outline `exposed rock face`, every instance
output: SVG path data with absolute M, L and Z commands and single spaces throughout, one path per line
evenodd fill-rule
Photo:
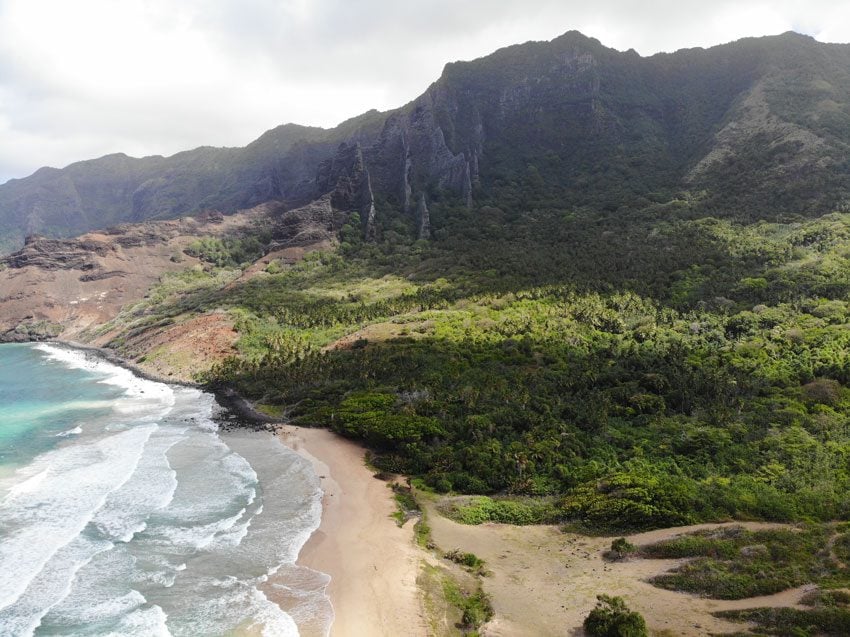
M 309 250 L 326 248 L 335 244 L 340 229 L 348 219 L 351 209 L 340 210 L 331 203 L 330 193 L 307 205 L 289 211 L 284 204 L 265 204 L 225 217 L 209 211 L 194 218 L 124 225 L 66 240 L 49 239 L 39 236 L 28 236 L 24 248 L 0 260 L 0 341 L 19 341 L 60 337 L 73 340 L 85 340 L 85 330 L 102 324 L 116 317 L 122 307 L 140 300 L 164 273 L 182 270 L 203 264 L 184 250 L 198 237 L 237 235 L 262 227 L 271 234 L 271 242 L 266 246 L 267 256 L 255 270 L 261 271 L 273 257 L 287 263 L 295 263 Z
M 418 232 L 418 239 L 430 239 L 431 235 L 430 220 L 430 216 L 424 193 L 420 193 L 419 202 L 417 206 Z
M 360 217 L 364 236 L 368 238 L 374 238 L 376 210 L 370 172 L 366 166 L 360 144 L 356 143 L 351 145 L 342 143 L 334 157 L 319 164 L 316 184 L 319 192 L 330 193 L 330 204 L 336 211 L 357 211 Z
M 335 240 L 340 229 L 347 219 L 351 208 L 344 207 L 341 209 L 332 203 L 335 195 L 330 193 L 307 205 L 294 210 L 286 211 L 279 209 L 274 216 L 275 220 L 273 227 L 274 238 L 269 250 L 279 250 L 283 248 L 301 247 L 321 243 L 330 243 Z
M 437 83 L 421 97 L 404 109 L 390 114 L 377 141 L 364 152 L 376 188 L 387 195 L 405 211 L 412 209 L 411 193 L 435 187 L 460 195 L 470 206 L 472 194 L 472 164 L 477 165 L 477 157 L 483 146 L 483 124 L 479 121 L 468 131 L 453 131 L 454 142 L 460 147 L 456 149 L 451 148 L 440 120 L 451 122 L 452 115 L 475 121 L 479 118 L 477 112 L 463 113 L 452 91 Z
M 8 267 L 18 269 L 30 266 L 37 267 L 47 271 L 62 269 L 90 270 L 96 267 L 95 256 L 104 257 L 111 249 L 110 245 L 104 242 L 91 240 L 59 240 L 49 239 L 35 235 L 28 236 L 22 250 L 0 259 L 0 263 Z

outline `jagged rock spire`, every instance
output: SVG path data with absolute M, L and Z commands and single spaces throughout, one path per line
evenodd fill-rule
M 356 211 L 360 215 L 364 237 L 369 240 L 374 239 L 376 214 L 374 194 L 370 174 L 365 161 L 362 149 L 359 143 L 349 144 L 344 143 L 339 146 L 335 155 L 320 164 L 316 179 L 317 189 L 323 193 L 330 193 L 332 207 L 337 211 L 351 212 Z

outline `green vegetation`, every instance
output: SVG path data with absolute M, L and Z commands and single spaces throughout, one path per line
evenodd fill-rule
M 604 594 L 597 596 L 598 602 L 596 606 L 584 621 L 584 629 L 590 637 L 647 637 L 648 633 L 645 621 L 639 613 L 630 610 L 621 597 L 612 597 Z
M 637 552 L 637 547 L 622 536 L 612 541 L 610 550 L 606 552 L 605 557 L 612 560 L 621 560 Z
M 13 330 L 15 335 L 24 340 L 36 341 L 54 338 L 60 334 L 64 328 L 61 324 L 53 323 L 46 320 L 32 321 L 18 324 Z
M 718 612 L 718 616 L 734 621 L 751 622 L 755 624 L 760 634 L 794 637 L 821 635 L 850 635 L 850 592 L 843 590 L 823 590 L 819 589 L 805 595 L 802 600 L 803 604 L 812 608 L 803 610 L 792 608 L 757 608 L 738 611 Z
M 444 592 L 446 599 L 461 610 L 461 626 L 465 635 L 477 635 L 477 629 L 492 618 L 493 610 L 489 598 L 480 587 L 476 591 L 471 593 L 461 589 L 452 579 L 445 579 L 444 584 Z
M 251 236 L 242 237 L 205 237 L 197 239 L 191 243 L 185 248 L 184 252 L 201 260 L 220 268 L 229 267 L 238 267 L 243 264 L 249 264 L 264 255 L 264 243 L 259 237 Z
M 802 598 L 801 603 L 808 606 L 817 607 L 829 607 L 846 606 L 850 605 L 850 593 L 846 590 L 816 590 L 807 594 Z
M 434 544 L 431 538 L 431 528 L 428 524 L 424 510 L 414 526 L 414 536 L 417 545 L 423 548 L 430 549 L 434 549 Z
M 120 198 L 86 206 L 92 217 L 121 220 L 120 210 L 184 212 L 214 205 L 226 210 L 286 194 L 308 198 L 315 167 L 343 138 L 377 142 L 366 155 L 375 189 L 375 239 L 366 241 L 360 217 L 339 212 L 339 248 L 309 254 L 293 267 L 276 261 L 244 278 L 241 270 L 285 234 L 286 215 L 237 237 L 199 237 L 185 250 L 205 264 L 164 278 L 145 299 L 99 330 L 124 357 L 138 358 L 145 353 L 135 338 L 208 312 L 222 312 L 240 334 L 236 354 L 202 375 L 210 387 L 226 385 L 301 425 L 322 426 L 369 445 L 377 471 L 408 475 L 435 492 L 467 495 L 448 499 L 447 514 L 463 523 L 565 523 L 598 533 L 735 519 L 806 522 L 796 529 L 697 534 L 642 549 L 643 556 L 694 558 L 654 582 L 659 586 L 737 600 L 811 582 L 832 589 L 850 584 L 850 532 L 829 522 L 850 517 L 850 182 L 847 50 L 792 36 L 742 41 L 726 47 L 647 58 L 612 51 L 574 32 L 551 43 L 528 43 L 471 63 L 449 65 L 440 84 L 447 101 L 437 108 L 419 102 L 391 115 L 373 113 L 332 131 L 284 128 L 271 132 L 243 151 L 198 149 L 167 165 L 151 157 L 131 208 Z M 417 225 L 376 168 L 392 170 L 407 116 L 440 123 L 440 136 L 454 153 L 482 147 L 470 206 L 416 155 L 411 188 L 427 197 L 433 241 L 418 240 Z M 823 593 L 809 610 L 749 611 L 766 631 L 833 631 L 847 612 L 841 595 Z M 0 201 L 24 201 L 30 192 L 89 182 L 95 169 L 122 175 L 117 163 L 100 161 L 4 186 Z M 591 634 L 643 635 L 645 623 L 618 598 L 602 596 L 586 625 Z M 434 575 L 471 635 L 492 611 L 484 595 Z M 400 525 L 415 508 L 412 494 L 396 489 Z M 427 522 L 421 516 L 415 528 L 419 543 L 430 544 Z M 611 546 L 618 559 L 633 552 L 622 537 Z M 729 120 L 738 124 L 726 147 L 722 128 Z M 475 555 L 455 554 L 459 562 L 479 569 Z M 591 52 L 596 63 L 584 69 L 578 51 Z M 488 130 L 485 142 L 472 133 L 480 122 Z M 195 169 L 163 172 L 192 159 Z M 398 117 L 399 126 L 382 129 L 387 117 Z M 90 187 L 83 194 L 116 190 Z
M 493 611 L 489 598 L 481 589 L 476 579 L 462 582 L 446 569 L 425 563 L 417 580 L 419 587 L 423 594 L 425 608 L 430 630 L 429 634 L 444 636 L 463 635 L 467 637 L 477 637 L 479 628 L 493 617 Z
M 113 338 L 108 345 L 127 359 L 136 359 L 144 352 L 133 345 L 133 338 L 173 325 L 207 310 L 215 310 L 218 306 L 217 299 L 222 295 L 222 288 L 237 279 L 242 271 L 235 269 L 204 269 L 199 265 L 180 272 L 163 274 L 158 283 L 150 289 L 143 300 L 122 310 L 118 317 L 83 334 L 85 339 L 93 339 L 113 331 L 120 331 L 120 335 Z
M 421 516 L 421 510 L 410 488 L 394 482 L 391 486 L 396 503 L 397 509 L 392 515 L 400 527 L 404 525 L 409 519 Z
M 285 418 L 285 411 L 282 407 L 275 405 L 269 405 L 258 403 L 252 406 L 260 413 L 275 419 L 281 419 Z
M 447 598 L 446 590 L 457 590 L 457 584 L 447 586 L 446 582 L 452 582 L 452 575 L 444 568 L 423 562 L 422 568 L 417 578 L 417 586 L 422 593 L 425 616 L 428 623 L 429 633 L 437 637 L 455 637 L 463 633 L 456 627 L 461 625 L 462 610 L 456 606 Z M 457 595 L 452 597 L 457 600 Z
M 778 520 L 839 520 L 850 512 L 850 425 L 850 304 L 850 215 L 838 214 L 790 224 L 739 224 L 713 219 L 687 219 L 688 203 L 660 205 L 650 214 L 482 207 L 470 212 L 447 201 L 432 208 L 436 240 L 427 244 L 383 228 L 381 241 L 337 252 L 316 252 L 286 271 L 215 289 L 220 270 L 185 274 L 196 286 L 163 292 L 183 279 L 169 276 L 128 319 L 140 327 L 216 309 L 230 313 L 240 333 L 239 354 L 208 373 L 206 381 L 233 385 L 255 401 L 284 406 L 299 424 L 323 426 L 369 443 L 378 469 L 418 476 L 432 489 L 490 496 L 458 509 L 459 520 L 523 523 L 567 521 L 595 531 L 647 528 L 734 518 Z M 325 347 L 346 334 L 356 334 L 346 347 Z
M 458 549 L 454 549 L 442 555 L 443 557 L 464 567 L 472 573 L 479 575 L 486 575 L 485 562 L 473 553 L 463 552 Z
M 481 524 L 485 522 L 495 522 L 519 525 L 551 523 L 556 522 L 561 514 L 560 509 L 551 501 L 528 498 L 523 500 L 499 498 L 495 499 L 485 496 L 477 496 L 452 502 L 448 502 L 441 506 L 441 512 L 453 520 L 470 525 Z
M 847 209 L 850 184 L 846 147 L 850 139 L 850 55 L 847 50 L 792 34 L 739 41 L 706 50 L 690 49 L 663 56 L 642 57 L 610 49 L 574 31 L 547 43 L 532 42 L 503 49 L 476 61 L 449 64 L 436 84 L 445 99 L 435 103 L 428 96 L 390 112 L 369 111 L 330 130 L 287 125 L 274 128 L 243 149 L 205 147 L 167 157 L 129 158 L 121 154 L 73 164 L 61 170 L 46 170 L 0 185 L 0 246 L 20 245 L 25 229 L 64 236 L 99 225 L 179 216 L 210 209 L 228 212 L 276 199 L 319 197 L 334 187 L 317 163 L 332 159 L 340 143 L 355 140 L 371 150 L 367 163 L 379 203 L 400 209 L 396 183 L 385 174 L 400 174 L 405 162 L 397 150 L 403 131 L 417 130 L 417 140 L 412 144 L 413 190 L 434 190 L 435 184 L 453 181 L 458 190 L 456 167 L 433 161 L 444 139 L 452 153 L 475 151 L 475 200 L 491 197 L 500 206 L 524 200 L 530 210 L 585 208 L 619 214 L 669 201 L 681 195 L 695 202 L 698 213 L 741 219 L 781 219 Z M 436 235 L 445 229 L 437 209 L 433 225 Z M 358 235 L 345 231 L 340 239 L 354 246 Z M 723 128 L 734 120 L 734 135 Z
M 850 586 L 850 569 L 828 549 L 850 539 L 847 525 L 819 525 L 749 531 L 739 527 L 729 527 L 687 535 L 641 548 L 640 553 L 643 557 L 667 559 L 694 558 L 668 573 L 655 577 L 652 581 L 654 585 L 667 589 L 687 591 L 721 599 L 741 599 L 775 593 L 809 583 L 831 588 Z M 813 601 L 825 606 L 828 600 L 837 601 L 844 598 L 841 593 L 824 593 Z
M 845 636 L 850 634 L 850 608 L 829 606 L 807 610 L 802 610 L 791 608 L 760 608 L 735 611 L 718 612 L 717 616 L 735 621 L 755 623 L 759 635 L 774 635 L 783 637 Z

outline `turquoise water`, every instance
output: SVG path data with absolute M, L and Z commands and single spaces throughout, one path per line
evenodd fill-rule
M 63 364 L 46 360 L 42 354 L 29 345 L 8 344 L 0 347 L 0 465 L 7 469 L 28 462 L 40 453 L 60 444 L 62 436 L 57 435 L 71 430 L 86 419 L 104 418 L 112 412 L 110 401 L 120 398 L 124 390 L 116 386 L 98 383 L 99 376 L 81 369 L 73 373 Z
M 241 431 L 223 434 L 216 423 L 218 408 L 212 396 L 194 389 L 149 382 L 82 351 L 43 345 L 0 345 L 0 635 L 214 636 L 247 633 L 271 636 L 326 635 L 333 614 L 324 591 L 328 576 L 294 565 L 299 550 L 319 522 L 321 491 L 311 465 L 267 434 Z M 269 600 L 264 592 L 269 575 L 279 573 L 274 589 L 287 591 L 286 610 Z

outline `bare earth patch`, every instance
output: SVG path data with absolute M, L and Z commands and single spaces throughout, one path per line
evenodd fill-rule
M 134 348 L 148 352 L 144 359 L 138 362 L 145 371 L 159 377 L 184 381 L 192 381 L 194 374 L 208 370 L 213 364 L 234 353 L 238 335 L 227 315 L 223 313 L 212 313 L 195 317 L 161 331 L 150 334 L 144 334 L 131 344 Z
M 652 633 L 697 637 L 709 634 L 742 631 L 746 626 L 713 617 L 712 612 L 764 606 L 785 606 L 800 607 L 800 598 L 813 587 L 805 586 L 765 597 L 730 601 L 708 599 L 689 594 L 656 588 L 645 581 L 681 564 L 683 560 L 650 560 L 642 559 L 608 562 L 601 556 L 611 545 L 612 537 L 591 537 L 562 532 L 558 527 L 545 525 L 522 527 L 491 523 L 474 526 L 462 525 L 441 516 L 433 502 L 427 502 L 426 507 L 434 541 L 442 548 L 473 552 L 486 562 L 491 575 L 483 580 L 484 589 L 491 597 L 496 617 L 484 627 L 483 636 L 540 637 L 547 635 L 583 635 L 582 622 L 596 604 L 596 596 L 601 593 L 622 596 L 631 608 L 643 614 Z M 633 544 L 648 544 L 697 530 L 725 526 L 720 523 L 658 530 L 627 537 Z M 768 528 L 779 525 L 755 523 L 734 523 L 749 529 Z

